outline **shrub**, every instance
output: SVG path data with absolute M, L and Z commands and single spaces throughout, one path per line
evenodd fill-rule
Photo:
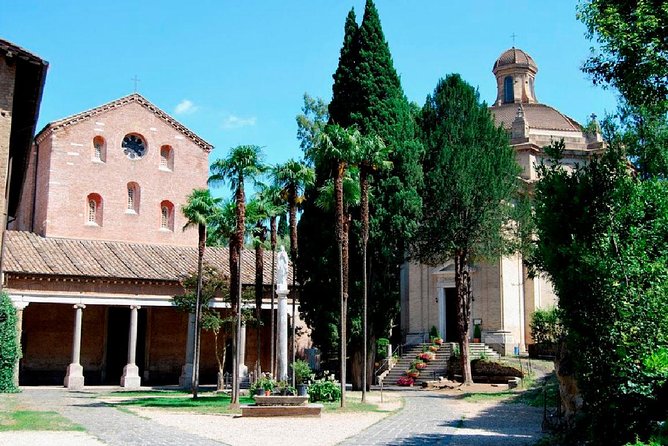
M 537 344 L 555 344 L 563 334 L 563 329 L 558 309 L 554 307 L 546 309 L 538 309 L 532 314 L 530 324 L 532 340 Z
M 295 376 L 295 380 L 297 384 L 305 384 L 311 376 L 312 372 L 308 362 L 301 360 L 296 360 L 291 366 L 293 370 Z
M 309 398 L 310 402 L 318 402 L 320 401 L 331 402 L 340 400 L 341 394 L 340 383 L 335 379 L 333 374 L 328 376 L 328 372 L 325 372 L 325 377 L 316 380 L 309 385 L 308 390 Z
M 377 361 L 381 361 L 387 358 L 387 348 L 389 344 L 389 339 L 385 338 L 379 338 L 376 342 L 377 348 L 376 357 Z
M 7 393 L 19 391 L 14 384 L 14 368 L 21 355 L 20 349 L 17 338 L 17 323 L 16 310 L 5 292 L 0 294 L 0 393 Z

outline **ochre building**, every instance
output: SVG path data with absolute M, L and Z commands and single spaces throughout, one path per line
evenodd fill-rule
M 604 143 L 597 129 L 588 132 L 579 123 L 550 106 L 539 102 L 536 95 L 535 82 L 538 70 L 537 63 L 525 52 L 514 47 L 503 52 L 495 62 L 492 71 L 496 79 L 497 97 L 490 109 L 497 123 L 507 130 L 510 143 L 515 150 L 516 160 L 522 168 L 521 178 L 530 194 L 532 185 L 537 179 L 536 166 L 542 162 L 549 162 L 544 147 L 563 139 L 565 147 L 562 163 L 567 169 L 587 161 L 590 157 L 604 149 Z M 531 340 L 529 323 L 531 315 L 537 308 L 547 308 L 556 304 L 556 298 L 550 283 L 543 277 L 529 278 L 521 254 L 504 257 L 493 263 L 475 264 L 472 268 L 472 286 L 473 296 L 470 339 L 473 339 L 475 323 L 481 327 L 482 341 L 502 354 L 524 353 Z M 401 328 L 407 344 L 414 344 L 427 340 L 431 327 L 435 327 L 447 342 L 457 342 L 454 270 L 454 262 L 436 266 L 411 263 L 403 264 L 401 275 Z

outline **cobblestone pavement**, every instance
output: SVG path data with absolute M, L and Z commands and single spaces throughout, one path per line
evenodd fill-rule
M 411 446 L 436 445 L 461 446 L 467 445 L 484 446 L 512 446 L 533 445 L 542 435 L 540 429 L 542 417 L 542 410 L 521 404 L 510 404 L 494 401 L 465 402 L 456 396 L 429 392 L 411 392 L 405 394 L 405 405 L 402 411 L 381 421 L 341 444 L 346 446 L 371 445 Z
M 22 393 L 18 394 L 19 398 L 32 407 L 42 410 L 53 410 L 58 412 L 75 423 L 85 428 L 88 433 L 110 446 L 140 445 L 145 446 L 180 445 L 221 446 L 223 443 L 185 432 L 173 427 L 163 426 L 146 419 L 116 409 L 98 401 L 94 398 L 95 394 L 84 391 L 80 392 L 70 392 L 63 388 L 40 388 L 24 388 Z

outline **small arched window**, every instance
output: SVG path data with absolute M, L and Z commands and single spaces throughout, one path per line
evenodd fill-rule
M 173 171 L 173 162 L 174 152 L 172 147 L 168 145 L 162 145 L 160 151 L 160 162 L 159 169 L 164 170 Z
M 504 103 L 513 103 L 514 101 L 514 97 L 513 80 L 512 76 L 506 76 L 504 79 Z
M 160 207 L 160 229 L 163 230 L 173 231 L 174 227 L 174 207 L 172 203 L 166 200 L 161 202 Z
M 102 199 L 100 195 L 96 193 L 92 193 L 87 196 L 86 201 L 86 224 L 93 225 L 102 226 Z
M 132 182 L 127 184 L 127 208 L 126 213 L 139 213 L 140 195 L 140 189 L 137 183 Z
M 103 137 L 98 135 L 93 138 L 93 152 L 92 157 L 93 161 L 102 162 L 106 162 L 106 142 Z

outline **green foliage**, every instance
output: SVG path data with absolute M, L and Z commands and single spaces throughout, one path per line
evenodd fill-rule
M 558 296 L 568 349 L 572 352 L 576 375 L 585 402 L 592 443 L 610 445 L 632 441 L 636 434 L 645 439 L 649 435 L 653 421 L 665 420 L 668 397 L 662 363 L 668 342 L 668 195 L 668 184 L 661 180 L 638 181 L 628 175 L 622 152 L 614 143 L 605 155 L 570 173 L 556 165 L 539 167 L 541 179 L 535 188 L 537 243 L 532 266 L 547 273 Z
M 378 338 L 376 341 L 377 350 L 376 353 L 376 359 L 377 361 L 381 361 L 387 358 L 388 352 L 388 347 L 390 343 L 389 339 L 385 338 Z
M 332 375 L 328 375 L 326 371 L 322 378 L 314 380 L 308 387 L 309 401 L 314 402 L 324 401 L 325 402 L 338 401 L 341 397 L 341 391 L 340 384 Z
M 563 328 L 561 322 L 559 311 L 556 307 L 544 309 L 537 309 L 531 316 L 530 326 L 532 339 L 537 344 L 556 344 L 559 339 L 563 336 Z
M 591 75 L 595 84 L 609 85 L 619 90 L 623 97 L 634 107 L 651 107 L 664 114 L 668 109 L 668 5 L 663 0 L 639 0 L 630 2 L 625 0 L 590 0 L 581 2 L 578 8 L 578 18 L 587 26 L 589 38 L 595 40 L 599 46 L 599 51 L 592 50 L 592 54 L 582 69 Z
M 477 339 L 481 339 L 481 329 L 479 324 L 475 324 L 474 326 L 474 330 L 473 337 Z
M 431 339 L 440 337 L 437 327 L 432 325 L 431 329 L 430 330 L 429 335 Z
M 10 393 L 17 392 L 18 388 L 14 384 L 14 369 L 21 356 L 21 352 L 17 337 L 17 321 L 16 310 L 8 296 L 4 291 L 0 295 L 0 393 Z
M 520 171 L 504 130 L 496 126 L 487 105 L 479 100 L 479 94 L 456 73 L 439 81 L 432 95 L 428 96 L 420 121 L 423 141 L 426 151 L 423 166 L 425 177 L 425 185 L 422 191 L 423 217 L 412 247 L 413 256 L 429 264 L 442 263 L 454 257 L 458 251 L 467 250 L 473 259 L 495 258 L 504 252 L 508 245 L 507 231 L 502 230 L 509 224 L 512 209 L 509 205 L 516 196 L 518 184 L 516 178 Z
M 307 361 L 301 360 L 297 360 L 291 364 L 295 378 L 296 384 L 303 384 L 307 382 L 311 377 L 312 371 Z
M 399 266 L 404 259 L 405 241 L 410 238 L 420 214 L 420 198 L 417 192 L 422 177 L 420 164 L 421 146 L 416 139 L 412 109 L 402 91 L 382 29 L 376 8 L 372 1 L 367 1 L 362 25 L 358 27 L 352 10 L 346 19 L 344 40 L 338 67 L 334 76 L 333 96 L 329 108 L 329 123 L 345 127 L 355 126 L 363 137 L 379 137 L 387 150 L 392 168 L 373 170 L 370 180 L 369 214 L 370 218 L 368 254 L 369 262 L 369 332 L 371 338 L 386 336 L 389 323 L 399 312 Z M 314 341 L 326 353 L 338 348 L 338 333 L 328 328 L 339 324 L 338 287 L 339 280 L 338 249 L 334 231 L 323 227 L 323 222 L 334 222 L 333 211 L 316 206 L 322 186 L 335 176 L 334 164 L 309 142 L 306 156 L 314 165 L 316 172 L 316 185 L 306 191 L 307 199 L 299 226 L 300 247 L 299 270 L 304 277 L 302 300 L 306 320 L 314 329 Z M 362 311 L 361 274 L 361 259 L 356 254 L 361 245 L 361 226 L 353 223 L 350 232 L 350 280 L 348 320 L 351 328 L 351 348 L 354 352 L 362 349 L 360 324 Z M 359 210 L 351 206 L 352 217 L 358 220 Z M 326 115 L 313 113 L 313 118 L 322 119 Z M 306 129 L 319 128 L 315 125 L 304 125 Z

